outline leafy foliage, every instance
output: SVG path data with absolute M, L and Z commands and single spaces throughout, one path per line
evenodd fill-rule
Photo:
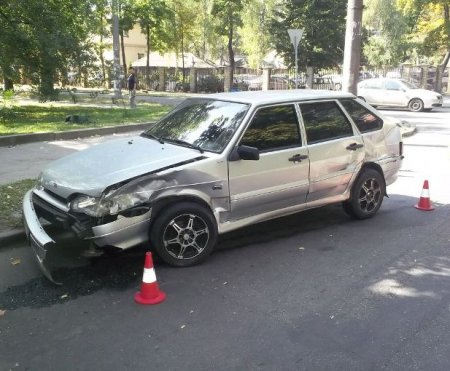
M 122 46 L 124 34 L 138 24 L 147 40 L 147 51 L 173 51 L 179 54 L 192 52 L 204 59 L 219 60 L 221 64 L 235 65 L 235 55 L 245 55 L 251 67 L 259 67 L 266 53 L 275 49 L 290 65 L 294 64 L 293 48 L 287 33 L 288 28 L 303 28 L 305 32 L 299 46 L 299 66 L 330 67 L 342 64 L 347 0 L 122 0 L 118 0 Z M 42 101 L 58 98 L 52 84 L 59 81 L 65 83 L 67 72 L 74 70 L 84 77 L 96 70 L 101 78 L 105 78 L 108 66 L 103 57 L 104 51 L 111 48 L 109 38 L 111 34 L 111 0 L 40 0 L 12 1 L 0 0 L 0 44 L 2 48 L 0 55 L 0 75 L 4 80 L 5 90 L 12 89 L 15 82 L 22 81 L 37 85 Z M 364 23 L 366 37 L 363 48 L 365 58 L 369 64 L 378 66 L 398 64 L 402 62 L 425 63 L 442 63 L 442 56 L 450 51 L 450 3 L 446 0 L 364 0 Z M 133 62 L 122 55 L 122 64 Z
M 228 60 L 230 68 L 234 69 L 235 63 L 234 43 L 236 39 L 236 31 L 238 27 L 242 26 L 242 12 L 245 0 L 214 0 L 211 13 L 217 20 L 215 31 L 219 34 L 225 36 L 227 40 Z
M 365 55 L 369 63 L 377 66 L 398 64 L 402 62 L 421 63 L 440 63 L 444 54 L 450 51 L 450 27 L 449 4 L 448 0 L 398 0 L 394 2 L 387 0 L 365 0 L 364 25 L 370 34 L 364 49 Z
M 270 44 L 271 41 L 269 27 L 272 16 L 273 18 L 275 7 L 277 2 L 274 0 L 253 0 L 243 9 L 242 24 L 238 31 L 240 36 L 241 46 L 242 51 L 248 56 L 248 63 L 253 68 L 261 67 L 261 63 L 266 55 L 270 50 L 271 45 Z
M 58 68 L 63 69 L 69 58 L 86 60 L 90 57 L 87 53 L 88 27 L 91 16 L 91 4 L 87 2 L 80 2 L 76 0 L 47 0 L 44 5 L 40 0 L 32 0 L 25 2 L 6 2 L 1 8 L 2 30 L 0 38 L 0 43 L 4 46 L 0 58 L 0 64 L 3 74 L 9 77 L 11 71 L 18 71 L 18 67 L 22 68 L 31 79 L 33 83 L 38 84 L 42 100 L 51 99 L 54 93 L 53 85 Z
M 0 185 L 0 225 L 16 228 L 22 227 L 23 223 L 22 210 L 22 201 L 25 193 L 35 185 L 36 180 L 30 179 L 26 179 L 4 185 Z
M 346 0 L 336 0 L 331 2 L 323 0 L 285 0 L 282 7 L 277 10 L 271 23 L 270 32 L 272 36 L 272 43 L 276 50 L 281 53 L 292 66 L 294 59 L 293 47 L 288 36 L 287 29 L 304 29 L 303 37 L 299 45 L 299 65 L 307 66 L 324 67 L 337 66 L 342 62 L 345 32 Z

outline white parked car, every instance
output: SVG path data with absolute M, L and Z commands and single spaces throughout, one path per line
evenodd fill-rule
M 62 158 L 51 164 L 40 175 L 37 186 L 26 194 L 23 206 L 26 226 L 30 243 L 45 274 L 52 279 L 45 265 L 46 254 L 54 243 L 51 232 L 44 229 L 42 219 L 62 228 L 72 230 L 78 238 L 89 240 L 98 248 L 109 246 L 125 249 L 150 240 L 152 248 L 166 263 L 176 266 L 187 266 L 201 262 L 211 253 L 220 234 L 266 220 L 334 203 L 342 203 L 346 212 L 358 219 L 373 217 L 381 206 L 388 185 L 396 180 L 403 159 L 401 136 L 398 125 L 383 118 L 375 109 L 347 93 L 328 91 L 290 90 L 277 91 L 224 93 L 189 98 L 139 136 L 107 142 Z
M 443 103 L 443 99 L 441 94 L 429 90 L 421 89 L 414 85 L 404 80 L 384 78 L 374 78 L 365 80 L 358 83 L 358 96 L 373 106 L 405 107 L 412 111 L 419 112 L 419 111 L 430 110 L 435 107 L 441 107 Z

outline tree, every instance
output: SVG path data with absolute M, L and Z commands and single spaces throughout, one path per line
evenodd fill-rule
M 148 84 L 149 74 L 150 52 L 151 48 L 160 51 L 167 49 L 168 33 L 168 19 L 171 15 L 165 1 L 159 0 L 150 1 L 146 0 L 138 0 L 136 3 L 135 13 L 136 19 L 140 25 L 141 31 L 146 37 L 146 54 L 147 58 L 146 65 L 146 80 Z
M 31 0 L 26 2 L 6 2 L 1 6 L 0 15 L 2 22 L 2 32 L 0 38 L 3 48 L 0 58 L 0 65 L 3 73 L 7 79 L 17 77 L 12 73 L 19 70 L 31 78 L 32 82 L 38 84 L 40 93 L 43 99 L 54 97 L 54 89 L 53 85 L 58 69 L 63 69 L 69 59 L 89 57 L 86 48 L 91 46 L 86 43 L 88 32 L 88 28 L 91 18 L 91 3 L 74 0 L 49 0 L 44 3 L 38 0 Z
M 241 49 L 248 57 L 248 62 L 251 67 L 255 68 L 260 67 L 265 56 L 270 50 L 269 26 L 276 4 L 276 0 L 250 0 L 242 13 L 242 26 L 238 30 L 241 42 Z
M 211 13 L 213 17 L 215 17 L 217 21 L 215 29 L 217 33 L 226 37 L 227 39 L 228 61 L 232 71 L 235 69 L 235 61 L 234 44 L 236 36 L 236 29 L 242 25 L 241 11 L 242 12 L 245 0 L 214 0 Z
M 186 51 L 193 48 L 195 38 L 198 33 L 200 22 L 196 21 L 201 13 L 198 2 L 194 0 L 170 0 L 169 3 L 173 12 L 174 17 L 172 19 L 172 34 L 171 48 L 179 56 L 181 52 L 182 66 L 182 74 L 183 84 L 185 81 L 185 60 L 184 56 Z
M 342 63 L 345 30 L 346 0 L 336 0 L 331 2 L 323 0 L 284 0 L 275 14 L 270 26 L 270 33 L 272 36 L 272 44 L 278 52 L 284 56 L 286 61 L 293 65 L 294 57 L 293 48 L 287 32 L 288 29 L 304 29 L 303 37 L 299 45 L 299 63 L 305 66 L 326 67 L 336 66 Z
M 430 55 L 435 57 L 430 60 L 436 62 L 442 61 L 445 68 L 448 63 L 448 57 L 446 56 L 450 51 L 450 3 L 446 0 L 437 0 L 433 1 L 427 0 L 399 0 L 399 7 L 403 14 L 408 15 L 410 19 L 411 29 L 411 35 L 417 43 L 418 50 L 419 54 L 425 56 Z M 443 61 L 441 58 L 445 55 Z
M 365 8 L 363 14 L 363 24 L 367 31 L 368 37 L 363 48 L 365 58 L 370 65 L 378 67 L 396 65 L 404 61 L 408 50 L 412 46 L 407 37 L 408 31 L 408 18 L 403 15 L 397 8 L 395 2 L 388 0 L 365 0 L 364 4 Z
M 392 65 L 408 61 L 415 63 L 440 63 L 447 66 L 448 57 L 441 58 L 447 55 L 450 50 L 450 33 L 449 4 L 448 0 L 398 0 L 394 2 L 387 0 L 365 0 L 366 8 L 364 14 L 364 25 L 370 34 L 364 49 L 365 54 L 369 62 L 374 65 Z
M 106 73 L 106 66 L 104 56 L 104 52 L 106 48 L 111 45 L 105 43 L 105 38 L 111 35 L 111 34 L 107 20 L 108 6 L 108 0 L 95 0 L 95 16 L 91 32 L 95 35 L 99 35 L 99 41 L 94 48 L 97 54 L 101 64 L 101 69 L 102 85 L 105 85 Z

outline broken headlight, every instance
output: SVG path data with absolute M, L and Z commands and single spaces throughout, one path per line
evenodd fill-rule
M 145 196 L 141 193 L 129 193 L 107 192 L 109 193 L 99 198 L 83 195 L 77 196 L 70 205 L 72 211 L 84 213 L 90 216 L 97 217 L 101 217 L 107 215 L 116 215 L 123 211 L 146 202 L 148 199 L 147 193 Z

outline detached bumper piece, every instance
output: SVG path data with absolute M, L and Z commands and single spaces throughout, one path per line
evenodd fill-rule
M 32 249 L 38 265 L 45 277 L 55 284 L 62 285 L 53 278 L 51 273 L 45 263 L 48 250 L 55 244 L 54 240 L 50 238 L 43 228 L 36 213 L 32 200 L 32 196 L 33 190 L 29 190 L 25 196 L 23 201 L 24 223 L 26 234 L 29 244 Z

